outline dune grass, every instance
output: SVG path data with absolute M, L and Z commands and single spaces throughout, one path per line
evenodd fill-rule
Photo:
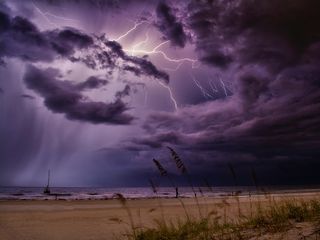
M 217 239 L 222 240 L 227 239 L 232 240 L 239 239 L 249 239 L 255 236 L 265 233 L 276 233 L 285 231 L 293 227 L 296 223 L 303 222 L 312 222 L 316 229 L 320 229 L 320 200 L 316 199 L 308 201 L 296 200 L 296 199 L 281 201 L 270 200 L 269 203 L 262 207 L 259 203 L 254 205 L 250 212 L 245 215 L 237 216 L 232 219 L 227 220 L 215 210 L 205 214 L 205 217 L 198 216 L 183 220 L 178 220 L 175 222 L 167 221 L 164 219 L 156 220 L 153 228 L 140 228 L 138 229 L 132 228 L 132 233 L 126 236 L 128 240 L 212 240 Z

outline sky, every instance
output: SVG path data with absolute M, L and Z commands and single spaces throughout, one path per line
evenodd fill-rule
M 253 185 L 252 175 L 254 171 L 259 185 L 295 185 L 320 184 L 318 170 L 320 166 L 320 33 L 320 2 L 316 0 L 214 0 L 191 1 L 133 0 L 128 1 L 112 0 L 0 0 L 0 186 L 42 186 L 46 184 L 47 169 L 51 170 L 52 186 L 90 186 L 115 187 L 146 186 L 150 178 L 165 186 L 152 160 L 157 159 L 173 176 L 180 185 L 185 183 L 167 149 L 171 146 L 179 155 L 195 182 L 201 184 L 207 179 L 213 185 Z M 237 183 L 230 172 L 230 165 L 235 170 Z

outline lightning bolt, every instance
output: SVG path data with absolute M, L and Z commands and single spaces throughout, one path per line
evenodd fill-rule
M 146 32 L 145 39 L 137 43 L 130 48 L 132 49 L 123 49 L 124 52 L 131 53 L 131 55 L 133 55 L 137 53 L 144 54 L 161 54 L 164 58 L 170 62 L 174 62 L 178 64 L 175 69 L 169 69 L 173 71 L 174 71 L 178 70 L 181 65 L 186 61 L 192 62 L 192 67 L 198 61 L 190 58 L 176 59 L 175 59 L 168 57 L 163 51 L 159 51 L 158 49 L 169 42 L 170 41 L 166 41 L 161 43 L 154 47 L 151 51 L 141 50 L 136 50 L 137 47 L 147 43 L 149 40 L 149 32 Z M 173 92 L 169 85 L 167 85 L 161 82 L 158 82 L 161 86 L 168 90 L 170 98 L 173 104 L 175 110 L 178 110 L 178 106 L 177 101 L 174 96 Z M 133 31 L 140 25 L 144 22 L 139 22 L 141 23 L 135 23 L 135 25 L 125 33 L 116 39 L 114 40 L 118 41 L 127 36 Z M 147 92 L 145 95 L 145 103 L 146 105 L 147 97 Z
M 133 53 L 146 55 L 155 54 L 159 54 L 163 56 L 167 61 L 180 64 L 181 63 L 186 62 L 191 62 L 192 66 L 192 68 L 196 68 L 200 66 L 195 64 L 198 63 L 198 60 L 190 58 L 185 58 L 175 59 L 170 57 L 163 51 L 157 50 L 161 47 L 171 41 L 167 40 L 154 47 L 152 50 L 146 50 L 126 49 L 122 49 L 126 52 L 131 52 L 133 55 Z M 182 65 L 178 66 L 180 67 Z
M 175 68 L 171 68 L 163 67 L 164 70 L 175 72 L 180 68 L 183 63 L 184 62 L 179 63 Z
M 164 67 L 163 69 L 170 71 L 176 71 L 180 68 L 184 61 L 192 61 L 193 64 L 197 61 L 193 59 L 186 59 L 188 58 L 180 59 L 172 59 L 167 56 L 164 52 L 156 51 L 158 48 L 167 43 L 169 42 L 167 41 L 161 43 L 154 48 L 150 51 L 139 50 L 135 50 L 137 47 L 147 43 L 149 40 L 149 30 L 146 34 L 145 39 L 140 42 L 136 43 L 130 50 L 132 56 L 135 53 L 154 54 L 158 53 L 162 54 L 165 58 L 167 60 L 173 62 L 171 61 L 178 63 L 176 67 L 174 68 L 170 68 Z M 130 51 L 128 50 L 124 49 L 124 51 Z
M 147 43 L 149 39 L 149 34 L 148 36 L 149 32 L 148 30 L 146 33 L 145 39 L 143 41 L 139 42 L 132 47 L 131 51 L 131 55 L 133 55 L 135 50 L 136 47 L 137 49 L 137 47 Z
M 159 81 L 158 82 L 160 85 L 168 90 L 170 97 L 170 98 L 173 103 L 175 110 L 178 110 L 178 105 L 176 99 L 175 99 L 171 89 L 170 86 L 163 83 Z
M 149 42 L 149 36 L 147 31 L 146 34 L 145 39 L 139 42 L 134 45 L 129 49 L 123 48 L 123 51 L 128 53 L 132 55 L 137 54 L 149 55 L 153 54 L 157 54 L 162 55 L 163 58 L 169 62 L 177 64 L 175 68 L 164 68 L 167 70 L 172 71 L 176 71 L 181 67 L 183 63 L 187 62 L 191 63 L 192 68 L 198 68 L 200 65 L 198 60 L 186 57 L 184 58 L 173 58 L 168 56 L 164 51 L 160 50 L 159 49 L 164 45 L 170 42 L 169 41 L 169 40 L 161 43 L 156 46 L 152 49 L 151 50 L 137 49 L 140 46 Z M 124 33 L 117 38 L 113 39 L 115 41 L 120 41 L 134 31 L 141 25 L 149 21 L 142 21 L 140 22 L 135 22 L 134 26 Z M 167 85 L 161 82 L 158 82 L 160 85 L 168 90 L 170 97 L 171 100 L 176 111 L 178 108 L 177 100 L 175 98 L 173 94 L 173 92 L 169 85 Z M 203 93 L 205 97 L 213 98 L 214 97 L 203 89 L 203 88 L 195 78 L 194 77 L 194 81 L 199 88 Z
M 117 38 L 116 39 L 112 39 L 112 41 L 116 41 L 118 42 L 122 39 L 126 37 L 132 32 L 135 30 L 141 25 L 149 21 L 142 21 L 140 22 L 136 22 L 132 28 L 131 28 L 126 32 Z

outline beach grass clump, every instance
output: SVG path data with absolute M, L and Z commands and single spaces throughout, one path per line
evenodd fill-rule
M 280 231 L 289 227 L 293 223 L 316 221 L 320 219 L 320 200 L 302 201 L 298 201 L 293 199 L 282 202 L 273 202 L 267 209 L 263 210 L 259 209 L 252 217 L 248 219 L 245 225 L 249 226 L 252 228 L 267 228 L 274 231 Z
M 135 232 L 136 233 L 129 238 L 132 240 L 199 240 L 228 239 L 232 240 L 241 239 L 249 239 L 257 234 L 258 235 L 264 232 L 269 233 L 283 232 L 289 229 L 297 223 L 304 222 L 310 222 L 319 227 L 320 213 L 320 200 L 317 199 L 309 201 L 299 201 L 295 199 L 282 201 L 274 201 L 269 205 L 263 208 L 256 206 L 253 215 L 243 216 L 240 218 L 235 217 L 235 218 L 228 222 L 221 221 L 221 216 L 208 214 L 206 218 L 191 218 L 183 220 L 180 219 L 174 223 L 172 222 L 168 223 L 163 220 L 157 221 L 155 227 L 151 228 L 145 228 Z
M 191 220 L 183 222 L 179 220 L 177 224 L 170 223 L 172 224 L 166 224 L 162 223 L 158 224 L 156 228 L 144 230 L 137 233 L 135 240 L 156 240 L 160 239 L 173 240 L 194 240 L 204 240 L 209 239 L 211 228 L 210 230 L 210 225 L 208 219 L 203 219 L 199 220 Z
M 212 240 L 243 239 L 244 235 L 238 225 L 231 223 L 226 224 L 222 224 L 217 221 L 207 218 L 202 219 L 195 219 L 187 221 L 179 221 L 175 224 L 166 224 L 162 223 L 153 228 L 142 230 L 136 233 L 136 237 L 131 239 L 136 240 Z

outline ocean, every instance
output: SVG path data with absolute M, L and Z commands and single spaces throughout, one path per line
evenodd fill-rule
M 174 198 L 176 193 L 175 189 L 162 187 L 157 189 L 157 193 L 154 193 L 151 188 L 147 187 L 131 188 L 104 188 L 100 187 L 96 188 L 92 187 L 54 187 L 50 188 L 52 194 L 48 195 L 43 193 L 44 187 L 0 187 L 0 200 L 52 200 L 56 199 L 63 200 L 97 200 L 112 199 L 116 193 L 120 193 L 125 197 L 129 199 L 162 197 L 163 198 Z M 313 192 L 320 190 L 320 186 L 269 186 L 257 189 L 252 186 L 246 186 L 232 187 L 228 186 L 226 187 L 214 187 L 210 189 L 207 187 L 196 187 L 194 190 L 198 196 L 214 197 L 231 195 L 235 193 L 242 195 L 254 194 L 275 193 Z M 192 197 L 195 195 L 191 187 L 179 187 L 179 197 Z

